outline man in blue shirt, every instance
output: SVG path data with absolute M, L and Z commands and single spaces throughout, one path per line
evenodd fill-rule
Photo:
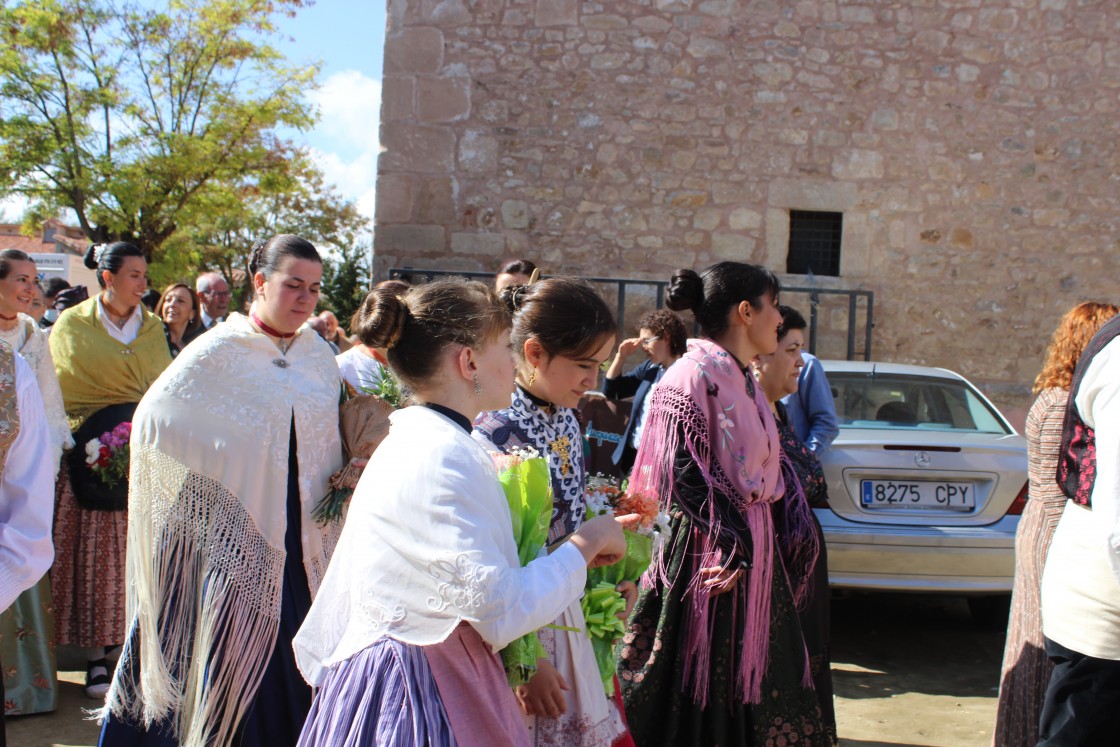
M 824 452 L 839 433 L 838 421 L 831 388 L 821 363 L 816 357 L 806 352 L 802 352 L 805 364 L 800 373 L 798 391 L 782 399 L 792 426 L 797 436 L 818 456 Z

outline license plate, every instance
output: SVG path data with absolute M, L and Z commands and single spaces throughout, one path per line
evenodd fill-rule
M 975 509 L 975 486 L 971 483 L 940 481 L 909 481 L 863 480 L 861 484 L 861 503 L 863 507 L 872 509 L 889 508 L 912 509 L 944 509 L 962 511 Z

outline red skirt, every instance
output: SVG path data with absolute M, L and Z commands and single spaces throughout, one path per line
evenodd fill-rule
M 57 643 L 87 648 L 121 644 L 125 637 L 127 511 L 91 511 L 81 508 L 74 497 L 67 468 L 64 459 L 57 483 L 53 533 L 55 560 L 50 573 L 53 592 Z

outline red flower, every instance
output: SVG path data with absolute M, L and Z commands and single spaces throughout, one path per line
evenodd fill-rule
M 654 496 L 634 492 L 630 492 L 621 496 L 615 504 L 617 515 L 636 514 L 640 517 L 640 524 L 644 529 L 653 526 L 659 514 L 659 503 Z

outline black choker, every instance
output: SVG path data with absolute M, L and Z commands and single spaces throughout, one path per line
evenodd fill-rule
M 533 394 L 520 384 L 518 384 L 517 387 L 527 399 L 540 408 L 551 412 L 556 407 L 553 403 L 543 399 Z

